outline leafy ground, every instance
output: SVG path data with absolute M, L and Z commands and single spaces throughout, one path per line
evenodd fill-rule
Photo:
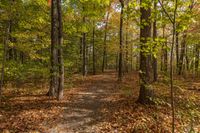
M 7 87 L 0 105 L 0 131 L 20 132 L 33 132 L 70 133 L 95 133 L 97 132 L 102 133 L 106 132 L 117 133 L 117 132 L 124 133 L 141 133 L 145 132 L 150 133 L 170 133 L 171 123 L 169 92 L 168 80 L 161 77 L 159 83 L 154 83 L 153 86 L 155 95 L 153 100 L 155 101 L 156 105 L 142 105 L 135 103 L 138 96 L 139 87 L 138 86 L 139 82 L 138 81 L 137 73 L 131 73 L 125 76 L 122 83 L 118 84 L 116 80 L 117 75 L 113 72 L 107 72 L 107 73 L 94 76 L 90 76 L 83 78 L 78 75 L 74 75 L 72 80 L 65 84 L 70 85 L 69 89 L 65 89 L 65 95 L 63 100 L 59 102 L 44 95 L 48 88 L 48 86 L 43 84 L 44 86 L 28 84 L 19 88 Z M 200 130 L 200 81 L 196 80 L 186 80 L 178 78 L 175 81 L 175 89 L 176 93 L 175 97 L 176 113 L 176 132 L 193 132 L 198 133 Z

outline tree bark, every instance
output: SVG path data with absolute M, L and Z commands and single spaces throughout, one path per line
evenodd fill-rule
M 153 27 L 153 34 L 154 48 L 154 52 L 157 50 L 155 50 L 157 47 L 156 39 L 157 37 L 157 22 L 156 21 L 157 17 L 154 18 Z M 154 82 L 157 81 L 158 74 L 157 73 L 157 58 L 153 53 L 153 80 Z M 156 13 L 157 9 L 157 2 L 158 1 L 154 0 L 154 10 Z M 157 54 L 156 52 L 155 54 Z
M 138 102 L 144 104 L 149 103 L 150 101 L 149 97 L 151 97 L 151 95 L 149 89 L 149 81 L 148 58 L 148 52 L 145 52 L 145 49 L 147 49 L 148 42 L 148 38 L 152 37 L 151 36 L 151 24 L 150 20 L 151 12 L 151 7 L 146 8 L 142 6 L 144 1 L 145 0 L 140 0 L 140 6 L 141 4 L 140 10 L 141 14 L 140 23 L 143 25 L 140 28 L 140 47 L 141 51 L 140 52 L 140 68 L 139 72 L 140 84 L 140 88 L 139 97 L 137 101 Z M 146 24 L 144 26 L 144 22 L 148 24 Z
M 95 47 L 95 23 L 93 20 L 93 27 L 92 40 L 93 56 L 93 75 L 97 74 L 96 73 L 96 57 L 95 50 L 96 52 Z
M 104 42 L 103 46 L 104 44 L 103 53 L 103 57 L 102 68 L 102 72 L 104 72 L 105 68 L 105 66 L 107 66 L 106 62 L 107 63 L 106 59 L 107 57 L 107 36 L 108 26 L 109 16 L 110 14 L 109 9 L 106 16 L 105 30 L 104 38 Z
M 119 54 L 119 62 L 118 77 L 118 81 L 122 81 L 122 77 L 123 63 L 123 20 L 124 6 L 124 1 L 122 0 L 120 0 L 121 6 L 120 22 L 120 32 L 119 30 L 120 39 Z
M 82 73 L 83 76 L 86 76 L 86 33 L 82 33 L 82 48 L 83 52 L 82 50 L 83 56 L 83 60 Z M 83 21 L 85 24 L 85 17 L 83 17 Z
M 51 7 L 51 56 L 50 60 L 51 64 L 50 73 L 50 88 L 48 94 L 50 96 L 54 96 L 52 97 L 56 96 L 57 86 L 57 70 L 56 66 L 57 62 L 56 60 L 57 56 L 56 43 L 57 45 L 57 29 L 56 25 L 57 21 L 56 18 L 57 20 L 57 15 L 56 4 L 57 4 L 56 0 L 52 0 Z
M 57 99 L 60 100 L 63 98 L 64 81 L 64 69 L 63 54 L 63 49 L 62 51 L 63 43 L 63 32 L 62 34 L 63 29 L 62 16 L 61 1 L 62 0 L 57 0 L 57 4 L 58 16 L 58 59 L 59 71 L 58 86 L 58 92 Z
M 183 67 L 184 59 L 186 52 L 186 39 L 187 35 L 185 31 L 183 34 L 183 39 L 181 43 L 181 47 L 180 56 L 178 68 L 178 75 L 181 75 L 182 73 Z

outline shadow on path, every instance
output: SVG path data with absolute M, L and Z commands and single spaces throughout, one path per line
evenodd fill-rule
M 57 124 L 57 126 L 49 130 L 49 132 L 54 133 L 58 132 L 61 133 L 94 133 L 98 132 L 98 123 L 102 122 L 103 115 L 102 111 L 103 105 L 113 106 L 113 102 L 109 101 L 109 97 L 115 95 L 121 95 L 118 92 L 116 79 L 116 75 L 113 73 L 105 73 L 107 74 L 93 76 L 88 79 L 87 78 L 78 86 L 81 88 L 74 88 L 78 90 L 70 92 L 70 95 L 72 95 L 72 99 L 68 102 L 67 102 L 65 107 L 64 108 L 65 111 L 63 117 L 64 120 Z

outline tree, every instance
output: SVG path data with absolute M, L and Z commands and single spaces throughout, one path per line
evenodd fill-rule
M 103 56 L 102 67 L 102 71 L 103 73 L 106 66 L 107 68 L 107 39 L 108 27 L 110 12 L 110 6 L 109 4 L 108 11 L 106 13 L 105 27 L 104 31 L 105 30 L 104 37 L 103 52 Z
M 157 54 L 155 49 L 157 48 L 157 39 L 156 41 L 157 37 L 157 21 L 156 23 L 157 15 L 157 0 L 154 0 L 154 9 L 155 15 L 153 23 L 153 38 L 154 44 L 153 49 L 154 49 L 153 53 L 154 51 L 153 56 L 153 80 L 154 82 L 157 81 L 158 76 L 157 67 L 157 57 L 156 56 Z
M 151 36 L 151 24 L 150 20 L 151 12 L 151 7 L 149 6 L 151 4 L 146 0 L 140 0 L 140 11 L 141 15 L 140 22 L 141 23 L 140 30 L 140 67 L 139 74 L 140 84 L 140 88 L 139 97 L 137 101 L 140 103 L 145 104 L 150 102 L 151 90 L 150 92 L 149 83 L 150 76 L 148 68 L 149 68 L 148 59 L 149 52 L 145 52 L 148 47 L 148 43 L 149 39 Z M 144 7 L 144 5 L 148 5 L 147 7 Z
M 63 37 L 62 32 L 62 21 L 61 4 L 61 0 L 52 0 L 51 3 L 51 19 L 52 17 L 51 24 L 51 62 L 50 75 L 51 73 L 50 80 L 50 84 L 49 95 L 52 96 L 57 96 L 57 100 L 61 100 L 63 96 L 64 80 L 64 68 L 62 50 Z
M 175 115 L 174 100 L 174 90 L 173 75 L 173 53 L 175 41 L 176 27 L 176 23 L 177 7 L 177 0 L 174 0 L 174 4 L 173 17 L 170 16 L 166 10 L 163 5 L 160 1 L 160 0 L 159 1 L 159 2 L 163 10 L 168 17 L 173 26 L 172 31 L 172 42 L 171 49 L 170 64 L 170 85 L 171 93 L 170 91 L 171 97 L 171 101 L 172 117 L 172 133 L 176 132 L 175 131 Z
M 123 19 L 124 15 L 123 17 L 124 13 L 124 0 L 120 0 L 121 6 L 120 21 L 120 28 L 119 33 L 120 39 L 119 54 L 119 64 L 118 68 L 119 66 L 118 73 L 118 81 L 122 81 L 122 77 L 123 67 L 123 21 L 124 17 Z

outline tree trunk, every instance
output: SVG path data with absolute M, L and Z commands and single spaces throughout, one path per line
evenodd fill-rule
M 137 101 L 140 103 L 145 104 L 150 102 L 149 96 L 150 97 L 151 97 L 149 85 L 149 78 L 148 61 L 148 56 L 146 56 L 150 53 L 145 52 L 145 49 L 147 49 L 148 42 L 148 38 L 152 37 L 151 36 L 151 21 L 150 23 L 151 9 L 149 5 L 147 8 L 146 8 L 142 6 L 144 1 L 145 0 L 140 0 L 140 5 L 141 5 L 140 9 L 141 15 L 140 22 L 142 26 L 140 28 L 140 50 L 141 48 L 140 55 L 140 69 L 139 73 L 140 83 L 140 88 L 139 97 Z M 146 23 L 144 26 L 144 22 Z M 150 4 L 151 3 L 147 4 L 150 5 Z
M 54 96 L 52 97 L 56 96 L 57 86 L 57 66 L 56 68 L 57 62 L 57 52 L 56 48 L 57 40 L 57 29 L 56 25 L 57 21 L 57 15 L 56 4 L 57 4 L 56 0 L 52 0 L 51 7 L 51 56 L 50 63 L 51 61 L 50 76 L 50 88 L 48 94 L 50 96 Z
M 129 14 L 127 13 L 126 18 L 127 16 L 126 21 L 126 34 L 124 35 L 126 35 L 125 50 L 125 72 L 128 73 L 129 69 L 129 48 L 128 50 L 129 46 L 129 27 L 128 29 L 129 23 Z M 126 2 L 127 6 L 127 12 L 130 10 L 129 7 L 129 0 L 127 0 L 127 4 Z
M 182 73 L 184 59 L 186 51 L 186 39 L 187 35 L 185 31 L 183 34 L 183 39 L 181 43 L 181 49 L 180 53 L 181 51 L 180 56 L 178 70 L 178 75 L 181 75 Z
M 4 79 L 5 69 L 6 57 L 7 53 L 6 55 L 7 50 L 6 52 L 7 48 L 7 44 L 9 36 L 10 30 L 10 23 L 8 23 L 8 26 L 6 30 L 6 37 L 4 38 L 3 51 L 3 56 L 2 63 L 1 74 L 0 89 L 0 100 L 1 100 L 3 85 L 4 87 Z
M 104 44 L 103 53 L 103 57 L 102 68 L 102 72 L 104 72 L 105 68 L 106 65 L 107 67 L 106 63 L 107 63 L 106 59 L 107 55 L 107 36 L 108 24 L 110 12 L 108 10 L 106 17 L 105 30 L 104 38 L 104 42 L 103 46 Z
M 82 75 L 85 76 L 86 76 L 86 35 L 85 30 L 82 34 L 82 48 L 83 58 L 82 71 Z M 86 18 L 87 17 L 83 16 L 83 21 L 84 25 L 86 22 Z M 83 10 L 85 10 L 84 7 L 83 5 Z
M 119 56 L 117 51 L 116 55 L 116 59 L 115 63 L 116 61 L 116 67 L 115 65 L 116 69 L 115 67 L 117 73 L 118 69 L 118 61 L 119 59 L 118 58 Z
M 95 48 L 95 23 L 93 20 L 93 27 L 92 40 L 93 56 L 93 75 L 97 74 L 96 73 L 96 61 Z
M 62 45 L 63 47 L 63 32 L 62 34 L 63 29 L 62 16 L 61 1 L 62 0 L 57 0 L 57 4 L 58 16 L 58 48 L 59 46 L 58 51 L 58 59 L 59 71 L 58 86 L 58 100 L 61 100 L 63 97 L 64 80 L 64 69 L 63 54 Z
M 119 53 L 119 62 L 118 77 L 118 81 L 122 81 L 122 77 L 123 63 L 123 19 L 124 5 L 124 1 L 122 0 L 120 0 L 121 6 L 120 22 L 120 31 L 119 32 L 120 36 L 120 40 Z
M 179 65 L 179 32 L 176 31 L 176 69 L 177 73 L 178 71 L 179 66 L 178 68 Z
M 128 46 L 129 45 L 128 42 L 128 35 L 129 35 L 128 31 L 128 27 L 129 23 L 128 24 L 128 20 L 127 18 L 127 22 L 126 25 L 127 23 L 126 28 L 126 36 L 125 49 L 125 72 L 128 73 L 128 70 L 129 66 L 128 68 L 129 64 L 128 55 L 129 55 Z
M 195 72 L 198 78 L 199 68 L 199 63 L 200 49 L 200 45 L 198 44 L 196 44 L 195 49 Z
M 154 82 L 157 81 L 158 74 L 157 73 L 157 58 L 153 53 L 153 80 Z M 156 21 L 157 17 L 155 17 L 153 24 L 153 34 L 154 48 L 155 49 L 157 48 L 157 44 L 156 40 L 157 36 L 157 22 Z M 158 1 L 154 0 L 154 10 L 156 13 L 157 9 L 157 2 Z M 155 52 L 156 50 L 153 51 Z M 157 54 L 156 52 L 155 54 Z
M 82 54 L 83 56 L 83 49 L 82 42 L 83 40 L 82 39 L 84 38 L 80 37 L 80 42 L 79 46 L 80 44 L 79 51 L 79 55 L 80 53 L 79 58 L 79 71 L 81 74 L 82 70 L 82 63 L 83 59 Z

